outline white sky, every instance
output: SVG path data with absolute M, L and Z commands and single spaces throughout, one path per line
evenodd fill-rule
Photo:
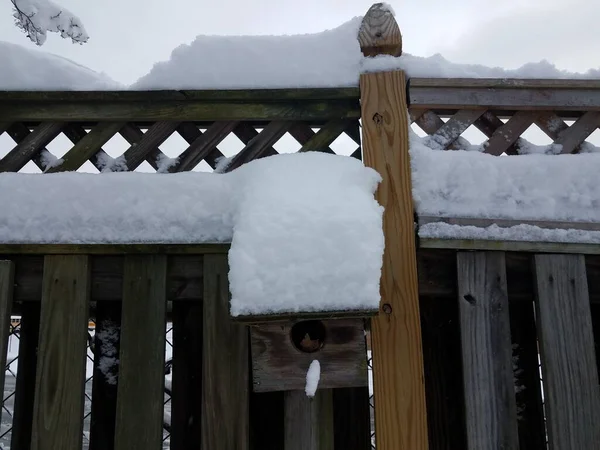
M 242 34 L 288 34 L 316 32 L 335 27 L 355 16 L 364 14 L 374 0 L 263 0 L 253 1 L 231 0 L 209 1 L 201 0 L 57 0 L 81 19 L 91 37 L 86 45 L 74 45 L 53 33 L 41 49 L 66 57 L 100 72 L 104 72 L 117 81 L 130 84 L 149 71 L 154 62 L 167 59 L 174 48 L 183 43 L 189 43 L 199 34 L 237 35 Z M 596 0 L 507 0 L 485 4 L 478 0 L 429 0 L 409 1 L 391 0 L 403 35 L 405 52 L 421 56 L 440 53 L 453 62 L 475 63 L 514 68 L 526 63 L 546 59 L 563 69 L 578 71 L 600 67 L 600 28 L 595 23 L 600 15 L 600 2 Z M 13 24 L 11 0 L 0 0 L 0 39 L 28 47 L 36 47 Z

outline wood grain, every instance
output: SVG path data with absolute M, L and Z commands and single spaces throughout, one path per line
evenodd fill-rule
M 118 382 L 115 445 L 115 450 L 161 450 L 162 444 L 164 370 L 166 313 L 166 282 L 167 258 L 163 255 L 147 255 L 143 256 L 126 256 L 124 269 L 119 378 Z
M 309 398 L 303 390 L 286 391 L 284 398 L 284 423 L 285 435 L 284 450 L 332 450 L 334 442 L 332 390 L 328 389 L 319 389 L 314 398 Z
M 382 73 L 362 74 L 360 80 L 363 134 L 363 159 L 366 166 L 374 168 L 384 177 L 376 193 L 377 200 L 384 206 L 383 227 L 385 235 L 385 248 L 381 284 L 381 304 L 380 315 L 372 319 L 372 334 L 377 448 L 385 450 L 427 450 L 428 438 L 418 291 L 418 284 L 408 137 L 408 117 L 406 99 L 406 83 L 403 71 Z
M 40 330 L 38 350 L 38 361 L 36 375 L 34 413 L 31 450 L 80 450 L 82 446 L 86 349 L 90 287 L 90 269 L 88 256 L 70 256 L 46 256 L 44 260 L 44 272 Z
M 0 386 L 4 387 L 5 375 L 5 370 L 7 359 L 7 354 L 11 323 L 11 312 L 13 300 L 14 274 L 14 262 L 6 260 L 0 260 Z M 0 401 L 0 407 L 3 403 L 4 395 L 2 395 Z
M 590 308 L 584 257 L 580 255 L 535 255 L 536 286 L 538 299 L 536 303 L 543 377 L 548 436 L 551 450 L 595 448 L 600 448 L 600 395 Z
M 318 359 L 321 365 L 321 377 L 319 386 L 324 388 L 368 386 L 367 374 L 366 353 L 363 323 L 363 319 L 337 319 L 324 321 L 326 339 L 322 348 L 315 353 L 303 353 L 295 347 L 290 338 L 291 328 L 295 322 L 288 322 L 258 325 L 251 327 L 251 339 L 253 378 L 253 388 L 255 392 L 298 390 L 304 389 L 306 382 L 306 370 L 314 358 Z
M 429 238 L 419 237 L 419 247 L 429 249 L 481 250 L 520 252 L 553 253 L 580 254 L 589 255 L 600 255 L 600 248 L 599 244 L 543 242 L 511 241 L 480 239 L 455 239 Z
M 155 123 L 141 136 L 132 136 L 124 134 L 133 141 L 136 137 L 138 141 L 133 143 L 129 149 L 125 151 L 124 156 L 128 169 L 131 171 L 135 170 L 145 159 L 156 169 L 157 167 L 157 159 L 162 153 L 158 148 L 176 129 L 180 123 L 172 121 L 160 121 Z
M 32 132 L 28 135 L 0 160 L 0 172 L 17 172 L 21 169 L 32 159 L 41 152 L 43 148 L 57 136 L 59 135 L 64 124 L 62 123 L 54 122 L 52 123 L 42 123 Z
M 460 313 L 463 371 L 467 436 L 467 442 L 469 450 L 519 450 L 516 407 L 512 366 L 512 354 L 505 261 L 504 253 L 500 252 L 458 252 L 457 258 L 458 298 Z
M 365 56 L 373 56 L 387 54 L 394 56 L 400 56 L 402 53 L 402 36 L 400 30 L 392 12 L 382 3 L 376 3 L 370 7 L 362 21 L 358 36 L 359 43 L 362 51 Z
M 204 260 L 203 343 L 202 361 L 203 366 L 202 391 L 203 395 L 202 406 L 201 444 L 203 449 L 236 450 L 245 450 L 249 448 L 249 390 L 248 331 L 246 327 L 232 322 L 229 316 L 229 305 L 228 264 L 226 255 L 206 255 Z

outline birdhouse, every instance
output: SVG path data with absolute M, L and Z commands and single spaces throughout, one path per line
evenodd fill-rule
M 291 320 L 283 322 L 256 324 L 251 327 L 251 342 L 253 377 L 253 390 L 257 392 L 303 390 L 307 381 L 307 371 L 313 361 L 318 361 L 320 368 L 319 389 L 325 388 L 354 387 L 367 386 L 367 362 L 364 318 L 341 318 L 339 319 Z

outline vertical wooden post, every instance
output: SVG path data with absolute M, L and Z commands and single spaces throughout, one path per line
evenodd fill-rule
M 381 302 L 380 315 L 372 320 L 372 344 L 374 373 L 375 435 L 378 450 L 426 450 L 428 446 L 427 421 L 418 286 L 409 150 L 406 81 L 403 71 L 363 74 L 360 78 L 364 164 L 378 171 L 384 179 L 375 195 L 385 209 L 383 224 L 385 236 L 385 248 L 381 286 Z M 364 18 L 359 37 L 363 52 L 370 57 L 378 49 L 389 54 L 399 55 L 401 51 L 401 39 L 398 27 L 391 13 L 380 4 L 373 6 Z
M 8 347 L 8 342 L 10 338 L 10 326 L 11 322 L 10 318 L 11 314 L 13 288 L 14 284 L 14 264 L 10 261 L 0 261 L 0 387 L 4 388 L 6 359 Z M 3 392 L 0 390 L 0 404 L 3 404 Z
M 285 391 L 285 406 L 284 421 L 285 439 L 284 450 L 333 450 L 333 412 L 332 389 L 323 389 L 317 391 L 314 398 L 308 398 L 303 390 Z

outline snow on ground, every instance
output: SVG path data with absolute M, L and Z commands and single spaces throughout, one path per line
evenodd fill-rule
M 108 90 L 121 89 L 124 87 L 112 80 L 107 76 L 94 71 L 62 57 L 36 49 L 28 49 L 19 45 L 0 41 L 0 59 L 1 63 L 0 76 L 0 90 L 82 90 Z
M 419 215 L 524 220 L 588 222 L 600 222 L 600 185 L 597 181 L 600 167 L 600 152 L 560 155 L 534 153 L 515 156 L 493 156 L 474 151 L 446 151 L 429 148 L 427 138 L 420 138 L 411 132 L 410 142 L 413 194 L 416 209 Z M 508 229 L 495 226 L 485 229 L 444 224 L 429 224 L 420 228 L 419 233 L 422 237 L 454 238 L 467 239 L 483 238 L 486 233 L 492 239 L 537 240 L 563 242 L 600 242 L 598 233 L 569 230 L 543 230 L 537 227 L 522 225 Z
M 284 154 L 254 161 L 228 174 L 198 173 L 165 174 L 113 173 L 98 175 L 77 173 L 37 174 L 0 174 L 0 243 L 184 243 L 231 242 L 229 257 L 230 264 L 231 310 L 233 315 L 377 308 L 379 297 L 379 281 L 383 250 L 382 209 L 372 196 L 380 180 L 380 175 L 354 158 L 316 153 Z

